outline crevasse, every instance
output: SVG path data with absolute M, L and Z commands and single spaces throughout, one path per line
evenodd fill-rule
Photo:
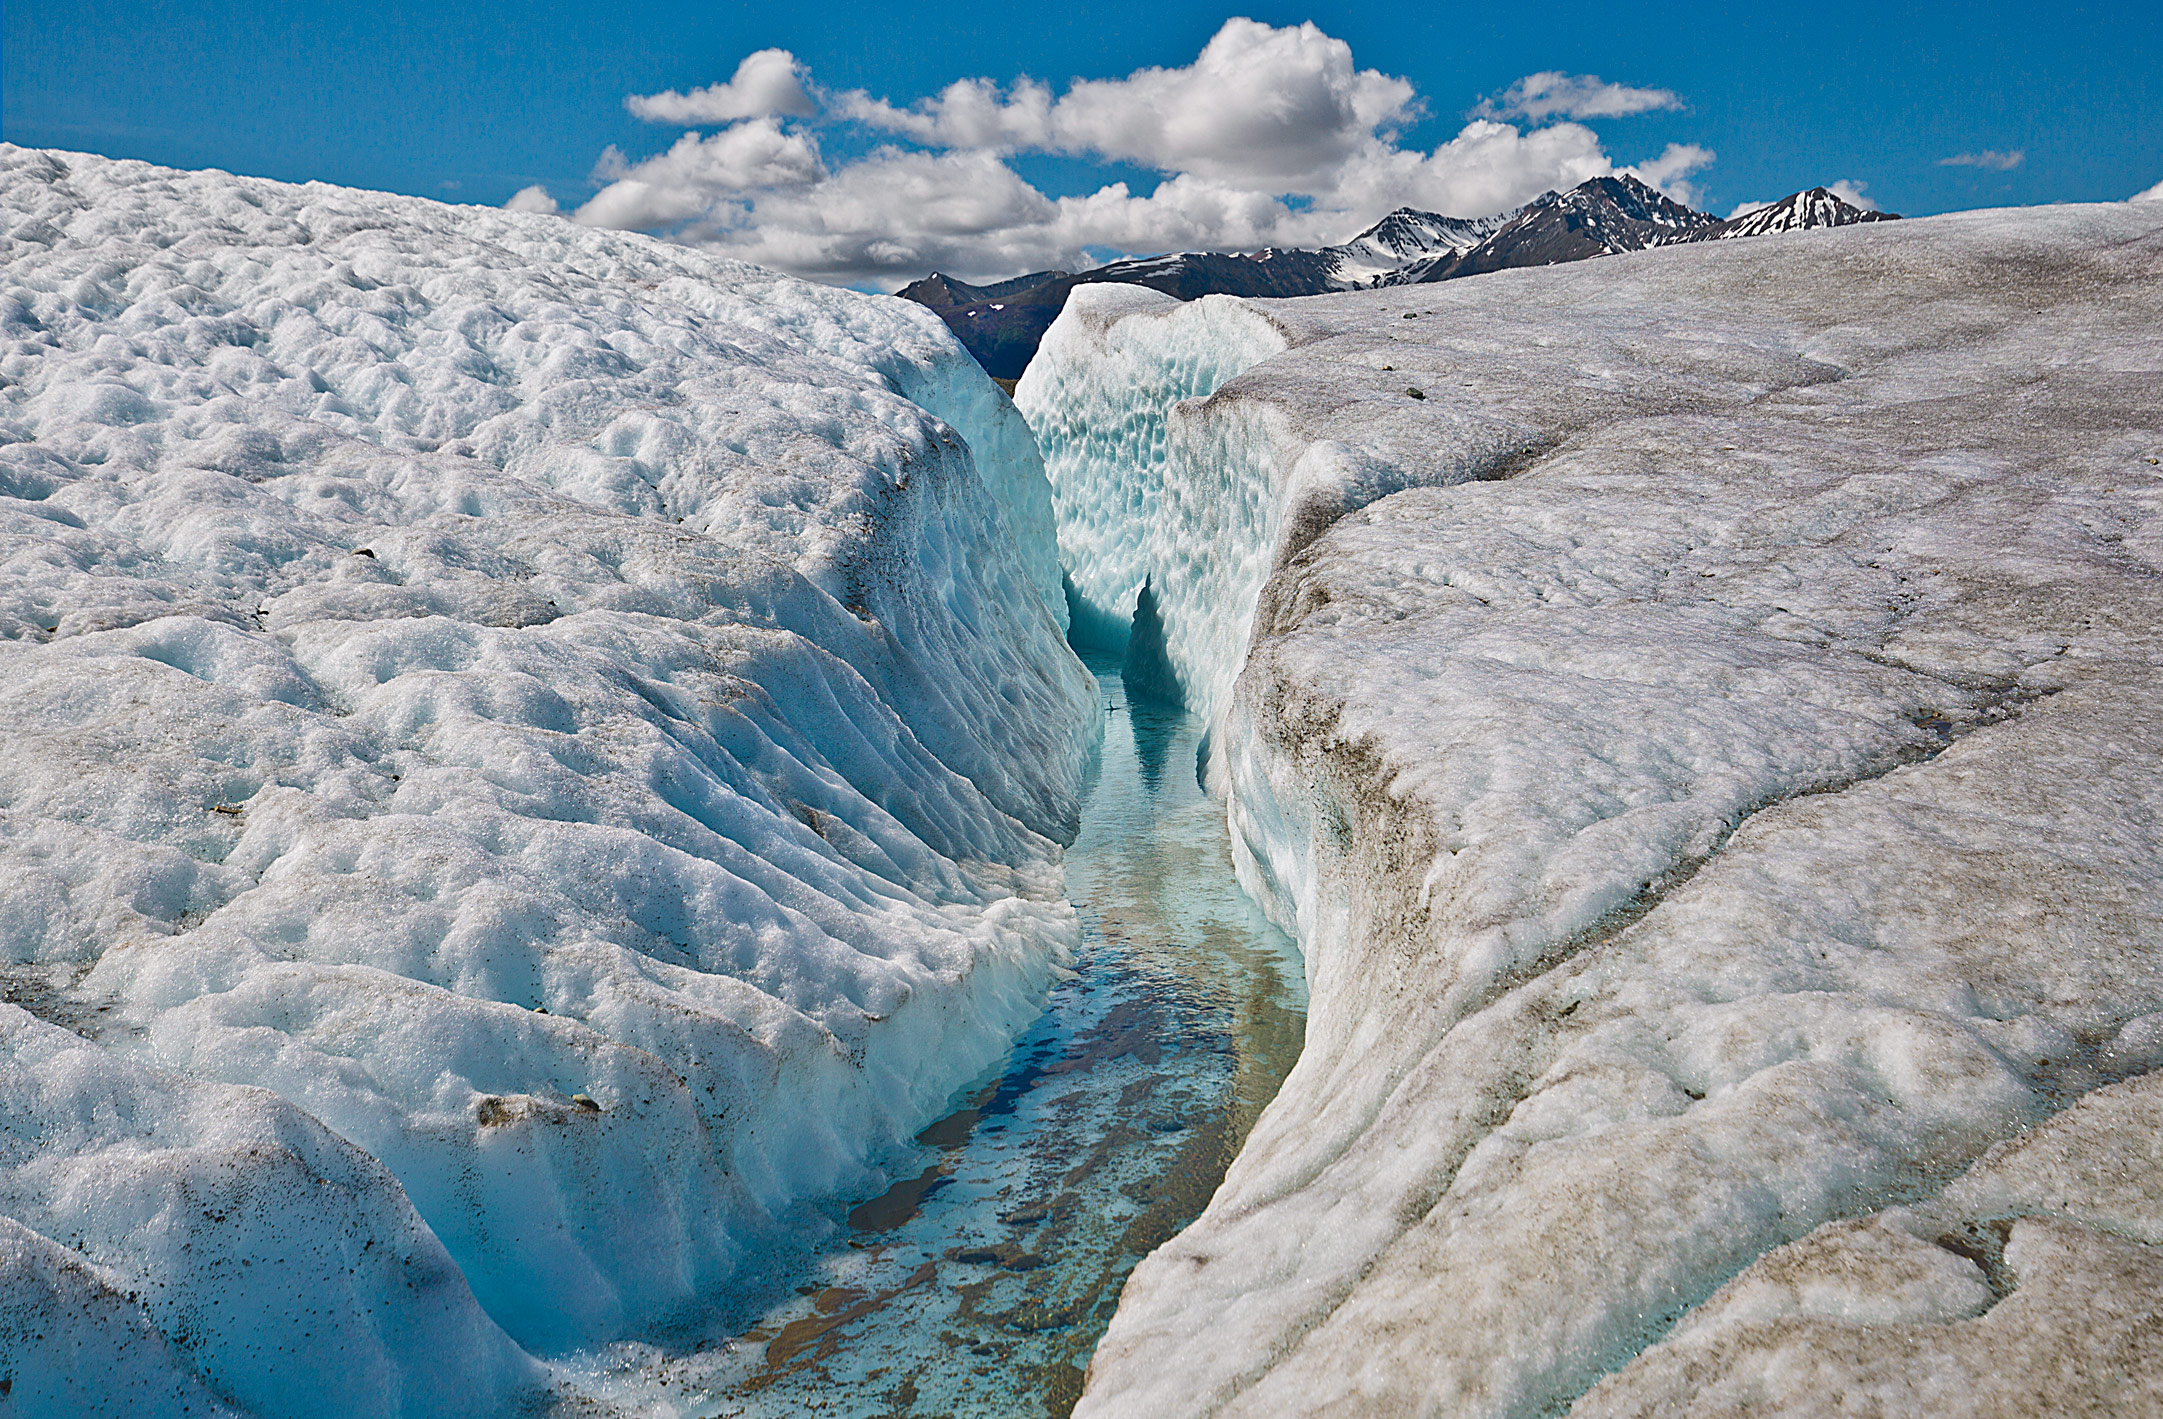
M 1205 726 L 1208 777 L 1221 793 L 1221 720 L 1247 649 L 1260 591 L 1278 565 L 1338 517 L 1401 488 L 1482 477 L 1537 442 L 1530 429 L 1505 418 L 1450 415 L 1413 420 L 1404 408 L 1366 410 L 1358 429 L 1314 429 L 1313 413 L 1335 407 L 1331 391 L 1278 380 L 1250 388 L 1239 377 L 1258 364 L 1322 336 L 1288 306 L 1213 295 L 1186 304 L 1146 288 L 1106 284 L 1077 287 L 1016 389 L 1015 401 L 1035 435 L 1050 486 L 1076 639 L 1112 649 L 1126 648 L 1141 591 L 1148 588 L 1179 695 Z

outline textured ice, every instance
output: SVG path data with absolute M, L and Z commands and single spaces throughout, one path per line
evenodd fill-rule
M 1244 882 L 1306 949 L 1312 1001 L 1305 1052 L 1201 1220 L 1138 1267 L 1094 1363 L 1080 1415 L 1529 1414 L 1556 1412 L 1644 1352 L 1589 1408 L 1645 1414 L 1767 1393 L 1831 1403 L 1845 1374 L 1950 1405 L 1964 1365 L 2015 1409 L 2025 1363 L 2140 1352 L 2117 1397 L 2137 1411 L 2154 1380 L 2156 1240 L 2122 1220 L 2160 1206 L 2154 1167 L 2129 1165 L 2111 1215 L 2078 1210 L 2044 1184 L 1982 1203 L 1976 1159 L 2084 1094 L 2163 1062 L 2163 635 L 2163 215 L 2122 204 L 1966 215 L 1637 255 L 1422 288 L 1253 305 L 1291 347 L 1161 418 L 1230 466 L 1166 459 L 1164 477 L 1246 489 L 1253 536 L 1211 561 L 1141 555 L 1183 683 L 1217 718 L 1216 753 Z M 1793 1282 L 1846 1332 L 1690 1330 L 1707 1298 L 1815 1234 L 1878 1256 L 1876 1278 Z M 2010 1226 L 1969 1263 L 1930 1234 L 1887 1242 L 1852 1220 L 1901 1206 Z M 1251 558 L 1272 569 L 1253 610 L 1223 604 Z M 1304 505 L 1288 468 L 1350 469 Z M 1050 459 L 1061 516 L 1087 496 Z M 2152 1124 L 2119 1120 L 2111 1137 L 2152 1143 Z M 1086 387 L 1086 372 L 1032 369 L 1032 379 Z M 2038 1332 L 1993 1357 L 2030 1314 Z
M 1175 586 L 1184 597 L 1175 623 L 1192 631 L 1175 652 L 1175 668 L 1190 675 L 1218 645 L 1245 640 L 1239 607 L 1250 610 L 1268 568 L 1270 489 L 1234 475 L 1265 458 L 1269 442 L 1246 431 L 1238 462 L 1210 458 L 1189 441 L 1197 429 L 1217 436 L 1222 421 L 1189 421 L 1190 400 L 1205 400 L 1231 377 L 1286 348 L 1284 332 L 1247 303 L 1215 294 L 1187 304 L 1145 287 L 1105 284 L 1077 287 L 1016 388 L 1016 399 L 1037 439 L 1056 508 L 1059 555 L 1069 578 L 1078 639 L 1123 650 L 1140 592 L 1154 577 L 1156 596 Z
M 226 1414 L 220 1395 L 258 1415 L 497 1415 L 539 1398 L 541 1372 L 481 1311 L 445 1250 L 379 1163 L 267 1091 L 190 1081 L 133 1065 L 12 1005 L 0 1005 L 0 1323 L 12 1411 L 27 1414 Z
M 1592 1389 L 1572 1410 L 1584 1416 L 1728 1413 L 1749 1409 L 1788 1414 L 1937 1414 L 2152 1413 L 2163 1411 L 2163 1138 L 2163 1077 L 2151 1074 L 2097 1091 L 2027 1134 L 1997 1145 L 1936 1199 L 1867 1219 L 1830 1223 L 1760 1259 L 1718 1292 L 1662 1342 Z
M 557 220 L 0 146 L 0 944 L 10 996 L 137 1068 L 186 1077 L 267 1115 L 266 1087 L 368 1155 L 336 1154 L 393 1249 L 433 1231 L 441 1323 L 400 1312 L 359 1281 L 323 1291 L 317 1336 L 392 1324 L 382 1385 L 467 1395 L 490 1374 L 479 1311 L 531 1350 L 679 1332 L 758 1277 L 763 1248 L 812 1224 L 803 1200 L 877 1185 L 881 1153 L 919 1129 L 1033 1017 L 1076 928 L 1056 866 L 1098 720 L 1090 679 L 1066 647 L 1047 491 L 1025 424 L 928 312 Z M 12 1199 L 11 1267 L 109 1310 L 102 1287 L 204 1287 L 206 1247 L 128 1250 L 118 1231 L 82 1272 L 51 1214 Z M 95 1203 L 116 1220 L 191 1182 L 177 1141 Z M 146 1323 L 200 1371 L 204 1324 L 151 1308 L 98 1322 L 91 1345 Z M 294 1200 L 292 1233 L 354 1232 L 338 1207 Z M 267 1385 L 311 1383 L 306 1364 L 264 1361 Z M 477 1376 L 438 1381 L 438 1357 L 471 1353 Z M 142 1384 L 167 1383 L 149 1345 Z
M 1522 422 L 1472 404 L 1426 404 L 1423 396 L 1363 397 L 1347 409 L 1332 386 L 1293 388 L 1274 365 L 1266 386 L 1237 383 L 1237 375 L 1327 330 L 1311 322 L 1320 301 L 1246 301 L 1219 295 L 1184 304 L 1145 288 L 1102 284 L 1078 289 L 1016 389 L 1016 401 L 1036 434 L 1051 487 L 1079 637 L 1123 649 L 1141 588 L 1148 586 L 1163 623 L 1163 648 L 1182 697 L 1207 725 L 1216 725 L 1241 665 L 1261 588 L 1279 563 L 1343 513 L 1410 485 L 1490 476 L 1532 447 L 1537 437 Z M 1401 294 L 1368 302 L 1391 316 L 1405 305 Z

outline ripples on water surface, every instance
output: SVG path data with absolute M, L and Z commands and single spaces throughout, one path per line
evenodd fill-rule
M 1253 1122 L 1297 1057 L 1304 1029 L 1304 980 L 1297 951 L 1237 889 L 1220 805 L 1200 791 L 1193 776 L 1198 727 L 1180 710 L 1126 701 L 1114 663 L 1092 663 L 1109 711 L 1100 771 L 1067 863 L 1068 890 L 1085 924 L 1077 977 L 1054 989 L 1045 1012 L 995 1075 L 957 1099 L 955 1111 L 920 1135 L 921 1155 L 889 1169 L 906 1180 L 849 1212 L 841 1237 L 809 1263 L 794 1296 L 732 1342 L 683 1357 L 619 1355 L 576 1386 L 669 1413 L 728 1416 L 998 1416 L 1066 1415 L 1131 1267 L 1201 1211 Z

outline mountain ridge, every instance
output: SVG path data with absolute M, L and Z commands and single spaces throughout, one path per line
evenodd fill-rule
M 1725 220 L 1696 211 L 1629 175 L 1590 178 L 1565 192 L 1550 191 L 1518 208 L 1488 217 L 1462 218 L 1402 206 L 1345 242 L 1319 248 L 1267 248 L 1251 253 L 1187 252 L 1121 260 L 1085 272 L 1043 271 L 979 286 L 936 272 L 895 292 L 935 311 L 991 375 L 1006 380 L 1018 378 L 1075 285 L 1109 282 L 1144 285 L 1186 301 L 1208 294 L 1279 298 L 1447 280 L 1518 267 L 1555 264 L 1668 245 L 1896 219 L 1896 214 L 1868 211 L 1819 186 Z

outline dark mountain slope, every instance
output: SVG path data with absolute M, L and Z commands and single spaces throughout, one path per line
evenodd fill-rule
M 1071 290 L 1078 284 L 1112 282 L 1145 285 L 1186 301 L 1211 293 L 1253 297 L 1294 297 L 1353 289 L 1444 280 L 1515 267 L 1547 265 L 1672 244 L 1892 219 L 1851 205 L 1821 187 L 1725 222 L 1672 200 L 1632 176 L 1593 178 L 1565 193 L 1550 192 L 1514 212 L 1466 220 L 1402 207 L 1346 243 L 1317 249 L 1268 249 L 1252 253 L 1185 253 L 1119 261 L 1082 273 L 1038 272 L 987 285 L 972 285 L 935 272 L 896 293 L 935 310 L 992 376 L 1007 380 L 1018 378 Z
M 1632 176 L 1593 178 L 1565 193 L 1550 193 L 1535 201 L 1474 248 L 1421 262 L 1418 269 L 1404 272 L 1405 283 L 1438 281 L 1504 269 L 1556 264 L 1668 244 L 1717 223 L 1717 219 L 1675 202 Z

